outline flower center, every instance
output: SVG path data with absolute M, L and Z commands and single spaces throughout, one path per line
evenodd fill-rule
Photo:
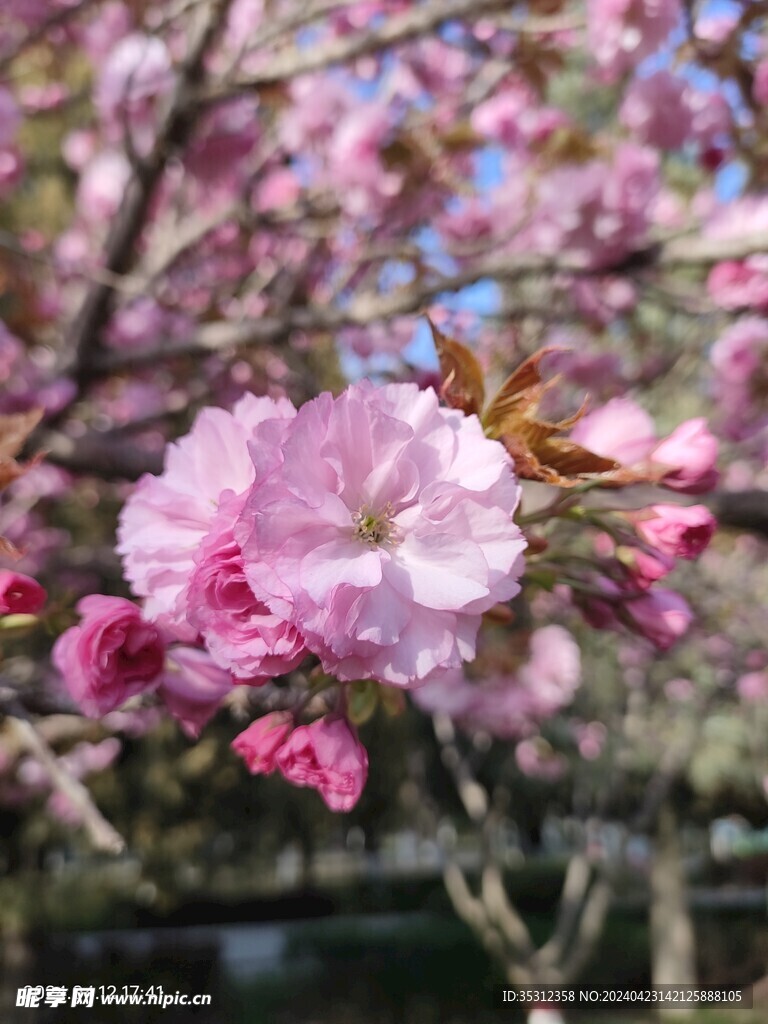
M 361 541 L 371 546 L 391 546 L 399 540 L 397 526 L 393 523 L 394 509 L 389 501 L 382 510 L 373 511 L 369 505 L 365 504 L 352 517 L 355 525 L 354 536 Z

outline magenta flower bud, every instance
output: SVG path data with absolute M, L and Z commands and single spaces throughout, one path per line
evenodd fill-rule
M 206 651 L 190 647 L 177 647 L 168 652 L 165 669 L 158 692 L 171 714 L 179 721 L 184 732 L 192 738 L 197 738 L 203 728 L 218 709 L 224 698 L 234 689 L 231 673 L 217 665 Z
M 140 609 L 133 603 L 122 598 L 91 594 L 79 602 L 76 609 L 84 617 L 80 625 L 70 628 L 58 638 L 53 648 L 52 659 L 63 678 L 68 691 L 86 716 L 100 717 L 116 709 L 131 697 L 153 688 L 162 672 L 164 660 L 164 645 L 158 629 L 143 619 Z
M 251 774 L 269 774 L 274 771 L 276 766 L 275 757 L 291 732 L 293 724 L 292 715 L 285 710 L 268 714 L 256 720 L 232 741 L 231 748 L 244 760 Z
M 652 462 L 669 468 L 661 482 L 670 489 L 690 494 L 701 494 L 713 489 L 719 477 L 715 464 L 718 452 L 718 442 L 708 429 L 704 418 L 695 418 L 682 423 L 663 441 L 655 448 L 651 456 Z
M 35 614 L 40 611 L 46 602 L 47 596 L 45 589 L 34 579 L 26 575 L 10 570 L 0 570 L 0 615 L 21 614 Z
M 625 562 L 631 574 L 632 583 L 641 589 L 647 589 L 654 583 L 668 575 L 675 568 L 675 562 L 673 557 L 659 550 L 653 555 L 639 549 L 630 549 L 630 554 Z
M 682 596 L 673 591 L 659 588 L 649 592 L 641 597 L 626 601 L 625 609 L 637 631 L 647 638 L 661 650 L 665 651 L 672 647 L 685 633 L 689 627 L 693 618 L 692 611 Z
M 324 717 L 308 725 L 297 728 L 276 754 L 276 764 L 286 779 L 295 785 L 316 788 L 329 808 L 334 811 L 349 811 L 355 806 L 365 785 L 368 772 L 368 756 L 354 729 L 343 717 Z
M 691 560 L 697 558 L 707 547 L 717 526 L 717 521 L 710 511 L 703 505 L 696 505 L 687 507 L 664 504 L 651 506 L 649 510 L 654 518 L 644 519 L 636 523 L 636 529 L 641 538 L 661 553 L 672 557 Z

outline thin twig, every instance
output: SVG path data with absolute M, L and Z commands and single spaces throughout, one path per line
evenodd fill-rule
M 63 795 L 80 813 L 82 823 L 96 849 L 113 854 L 120 854 L 125 848 L 125 840 L 104 817 L 94 802 L 87 788 L 64 768 L 54 752 L 40 734 L 21 705 L 13 705 L 6 721 L 21 745 L 38 761 L 48 774 L 53 788 Z

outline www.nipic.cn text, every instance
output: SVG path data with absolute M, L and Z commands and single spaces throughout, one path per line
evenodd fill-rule
M 71 989 L 63 986 L 38 986 L 23 986 L 17 990 L 16 1007 L 33 1009 L 40 1007 L 81 1006 L 87 1008 L 97 1006 L 155 1006 L 165 1008 L 176 1006 L 210 1006 L 213 998 L 207 994 L 189 995 L 178 991 L 170 992 L 157 985 L 144 988 L 134 985 L 83 986 L 75 985 Z

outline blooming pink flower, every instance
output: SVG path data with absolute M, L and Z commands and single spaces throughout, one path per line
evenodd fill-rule
M 520 233 L 519 240 L 541 252 L 555 254 L 567 250 L 588 266 L 609 268 L 645 242 L 651 209 L 659 188 L 659 156 L 656 151 L 630 143 L 622 143 L 615 149 L 611 161 L 593 160 L 583 164 L 560 166 L 539 178 L 537 202 L 528 228 Z
M 727 100 L 721 93 L 701 90 L 689 86 L 686 96 L 686 100 L 691 120 L 690 138 L 703 150 L 701 160 L 706 168 L 711 161 L 712 169 L 717 169 L 726 154 L 718 148 L 718 144 L 727 144 L 729 136 L 733 128 L 733 114 Z
M 686 601 L 676 592 L 660 588 L 650 589 L 643 597 L 627 600 L 624 607 L 628 616 L 635 628 L 661 650 L 665 651 L 672 647 L 687 631 L 693 619 L 693 615 Z
M 686 678 L 676 678 L 665 683 L 664 688 L 665 695 L 669 700 L 682 703 L 692 700 L 696 692 L 695 684 L 690 680 Z
M 683 422 L 652 451 L 651 459 L 654 464 L 670 467 L 661 480 L 666 487 L 687 494 L 702 494 L 713 489 L 720 476 L 715 466 L 718 452 L 718 442 L 708 429 L 705 418 L 695 418 Z
M 137 606 L 122 598 L 90 594 L 78 603 L 77 610 L 84 617 L 80 625 L 69 628 L 57 639 L 52 652 L 53 663 L 61 674 L 69 693 L 88 717 L 100 717 L 120 706 L 131 697 L 154 687 L 162 670 L 164 658 L 164 645 L 157 628 L 143 619 Z
M 104 63 L 94 89 L 94 104 L 113 142 L 122 136 L 127 121 L 134 146 L 142 153 L 146 153 L 151 145 L 155 105 L 158 99 L 168 94 L 173 84 L 173 74 L 171 58 L 165 43 L 160 37 L 134 33 L 124 37 L 113 49 Z
M 168 651 L 164 670 L 158 692 L 171 714 L 177 719 L 188 736 L 195 739 L 220 706 L 222 701 L 233 689 L 233 682 L 230 673 L 217 666 L 206 651 L 190 647 L 175 647 Z
M 550 625 L 534 631 L 530 639 L 528 660 L 513 674 L 491 677 L 477 681 L 467 680 L 462 669 L 438 672 L 412 691 L 414 703 L 426 712 L 446 714 L 468 731 L 484 731 L 499 738 L 507 739 L 527 734 L 536 727 L 535 723 L 550 717 L 572 701 L 581 682 L 581 664 L 579 648 L 568 631 L 557 625 Z
M 81 28 L 83 48 L 94 63 L 101 64 L 131 30 L 131 13 L 127 6 L 118 0 L 108 0 L 108 2 L 98 5 L 91 20 Z
M 76 201 L 78 209 L 85 222 L 102 224 L 110 219 L 118 210 L 131 174 L 130 164 L 124 154 L 115 150 L 104 150 L 96 154 L 87 164 L 83 170 L 78 186 Z
M 596 760 L 602 752 L 607 738 L 607 729 L 603 723 L 596 721 L 585 723 L 578 723 L 574 725 L 574 733 L 580 755 L 586 760 Z
M 344 718 L 327 716 L 308 725 L 295 729 L 275 753 L 275 763 L 286 779 L 295 785 L 316 788 L 329 808 L 334 811 L 349 811 L 355 806 L 365 785 L 368 772 L 368 756 L 354 729 Z
M 471 115 L 471 125 L 473 130 L 508 147 L 513 147 L 519 144 L 522 138 L 521 122 L 526 111 L 530 109 L 535 102 L 533 91 L 530 86 L 522 82 L 516 82 L 501 90 L 474 108 Z
M 231 671 L 236 677 L 252 682 L 263 682 L 270 678 L 290 671 L 302 661 L 306 653 L 303 639 L 294 625 L 271 612 L 267 606 L 255 596 L 246 579 L 240 547 L 233 535 L 233 525 L 244 504 L 245 495 L 223 499 L 217 518 L 201 547 L 186 596 L 188 621 L 202 636 L 207 648 L 216 662 Z
M 712 347 L 710 358 L 719 379 L 726 381 L 730 384 L 746 385 L 768 359 L 768 320 L 754 316 L 742 318 L 730 326 Z
M 231 183 L 237 180 L 237 174 L 243 170 L 243 161 L 253 149 L 258 140 L 259 124 L 255 101 L 247 96 L 225 105 L 217 105 L 203 119 L 193 142 L 185 156 L 185 163 L 192 173 L 207 185 L 220 180 Z
M 0 568 L 0 615 L 19 614 L 35 614 L 40 611 L 46 602 L 47 596 L 45 589 L 35 580 L 30 576 L 10 570 Z
M 597 454 L 629 466 L 637 465 L 649 456 L 657 441 L 653 420 L 642 408 L 629 398 L 616 398 L 609 401 L 606 405 L 587 414 L 574 427 L 571 434 L 572 440 Z
M 764 59 L 757 64 L 754 72 L 753 89 L 753 96 L 757 103 L 764 105 L 768 105 L 768 60 Z
M 21 114 L 13 94 L 6 88 L 0 86 L 0 149 L 10 146 L 14 141 L 21 122 Z
M 392 107 L 379 103 L 357 104 L 338 120 L 328 144 L 328 175 L 343 207 L 352 216 L 362 216 L 380 207 L 399 193 L 403 179 L 399 172 L 388 170 L 381 159 L 380 150 L 386 145 L 393 127 Z
M 652 505 L 646 510 L 652 514 L 652 518 L 640 518 L 635 525 L 638 533 L 648 543 L 661 552 L 674 558 L 695 559 L 706 549 L 717 526 L 717 520 L 705 506 Z
M 768 672 L 762 671 L 756 671 L 742 675 L 738 680 L 736 685 L 739 696 L 745 703 L 763 703 L 768 701 Z
M 456 667 L 473 657 L 481 613 L 518 593 L 525 539 L 511 518 L 521 493 L 509 458 L 501 444 L 487 439 L 477 418 L 441 408 L 432 388 L 420 392 L 416 384 L 393 384 L 378 389 L 365 382 L 351 387 L 335 400 L 327 393 L 304 405 L 287 429 L 282 448 L 284 463 L 252 491 L 234 533 L 242 548 L 246 576 L 255 594 L 277 615 L 295 624 L 327 670 L 341 679 L 372 678 L 405 687 L 438 668 Z
M 567 763 L 562 755 L 555 752 L 548 742 L 539 735 L 519 742 L 515 749 L 515 757 L 516 763 L 521 772 L 527 776 L 549 782 L 555 782 L 563 776 L 567 769 Z
M 673 150 L 681 146 L 689 136 L 692 126 L 692 116 L 686 100 L 687 84 L 681 78 L 663 69 L 650 76 L 633 80 L 626 93 L 619 112 L 619 119 L 641 142 L 664 149 Z
M 704 12 L 695 19 L 694 32 L 697 39 L 706 43 L 717 44 L 718 47 L 726 42 L 731 34 L 738 24 L 739 14 L 733 11 L 725 11 L 716 13 Z
M 758 433 L 768 422 L 768 414 L 763 397 L 768 379 L 768 320 L 757 317 L 744 317 L 729 327 L 714 345 L 710 356 L 715 372 L 714 391 L 722 417 L 722 430 L 730 438 L 740 440 Z
M 588 40 L 591 53 L 604 72 L 608 80 L 613 81 L 661 48 L 669 35 L 681 20 L 682 8 L 679 0 L 587 0 Z
M 286 399 L 276 401 L 247 394 L 234 407 L 231 413 L 222 409 L 208 408 L 199 413 L 189 434 L 167 448 L 164 472 L 158 477 L 144 475 L 124 506 L 120 516 L 117 552 L 123 556 L 125 573 L 135 595 L 146 598 L 145 612 L 152 621 L 162 616 L 167 625 L 184 628 L 186 609 L 184 596 L 195 567 L 195 557 L 212 524 L 224 492 L 242 493 L 254 482 L 255 468 L 247 447 L 257 426 L 268 419 L 291 417 L 296 411 Z M 194 638 L 187 625 L 187 639 Z
M 712 268 L 707 281 L 707 289 L 714 302 L 723 309 L 734 310 L 745 308 L 768 310 L 768 262 L 763 254 L 758 254 L 741 261 L 723 261 Z
M 249 771 L 253 774 L 269 774 L 276 769 L 275 757 L 293 729 L 293 718 L 290 712 L 280 711 L 268 714 L 256 720 L 232 741 L 231 748 L 244 759 Z

